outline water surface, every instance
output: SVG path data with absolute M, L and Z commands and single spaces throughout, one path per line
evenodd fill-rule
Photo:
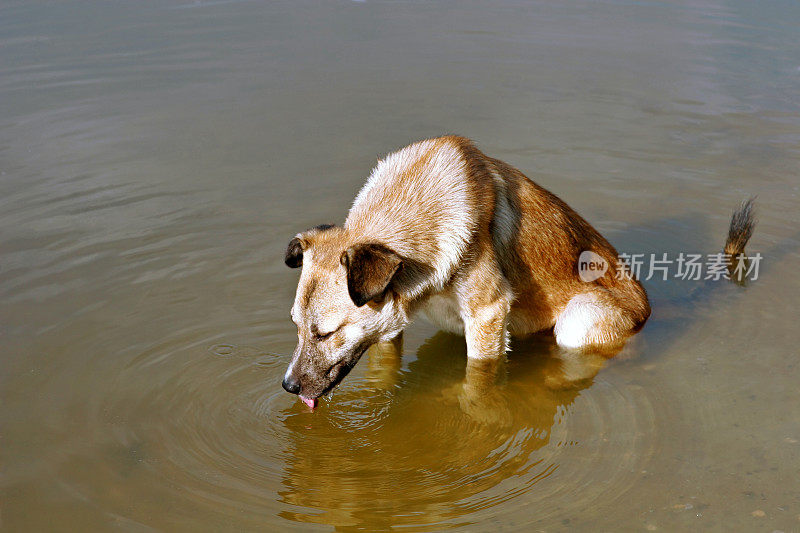
M 0 521 L 7 530 L 432 530 L 507 531 L 572 528 L 588 530 L 800 530 L 800 372 L 797 330 L 800 157 L 800 11 L 794 2 L 507 2 L 492 5 L 469 2 L 169 2 L 6 2 L 0 9 Z M 408 331 L 400 364 L 374 350 L 314 414 L 279 387 L 295 338 L 288 316 L 297 273 L 282 266 L 284 247 L 295 232 L 320 223 L 340 222 L 376 158 L 411 141 L 448 132 L 471 136 L 487 154 L 504 159 L 568 201 L 624 252 L 718 252 L 731 211 L 745 196 L 758 194 L 759 225 L 749 250 L 764 254 L 760 278 L 744 287 L 722 283 L 694 297 L 697 284 L 677 279 L 645 281 L 655 309 L 649 324 L 618 357 L 569 356 L 544 337 L 517 342 L 492 387 L 464 383 L 465 343 L 419 320 Z

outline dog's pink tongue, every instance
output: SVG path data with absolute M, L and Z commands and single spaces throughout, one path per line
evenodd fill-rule
M 298 397 L 313 411 L 316 408 L 317 404 L 317 398 L 308 398 L 301 396 Z

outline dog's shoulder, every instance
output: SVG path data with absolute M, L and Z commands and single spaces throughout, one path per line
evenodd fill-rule
M 476 197 L 475 181 L 472 176 L 474 147 L 468 139 L 452 135 L 416 142 L 386 156 L 378 162 L 356 198 L 344 224 L 350 233 L 365 241 L 379 242 L 391 248 L 401 255 L 429 265 L 436 274 L 436 286 L 445 283 L 455 267 L 460 261 L 481 219 L 482 204 Z

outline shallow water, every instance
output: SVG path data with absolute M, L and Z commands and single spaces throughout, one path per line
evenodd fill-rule
M 453 3 L 143 2 L 5 2 L 0 9 L 0 455 L 0 522 L 7 530 L 316 530 L 347 529 L 464 530 L 800 530 L 800 371 L 797 328 L 800 159 L 800 11 L 794 2 L 693 2 Z M 547 337 L 518 342 L 494 384 L 465 384 L 465 343 L 419 320 L 408 330 L 401 364 L 374 350 L 314 414 L 279 387 L 295 338 L 288 316 L 297 274 L 281 264 L 285 244 L 295 232 L 318 223 L 340 222 L 376 157 L 411 141 L 447 131 L 471 136 L 490 155 L 505 159 L 566 200 L 625 252 L 718 252 L 731 211 L 745 196 L 758 194 L 759 225 L 749 250 L 764 255 L 759 279 L 743 287 L 720 282 L 692 297 L 699 282 L 647 280 L 655 314 L 617 358 L 563 355 Z

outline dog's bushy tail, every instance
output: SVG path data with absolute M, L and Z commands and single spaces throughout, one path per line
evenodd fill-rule
M 750 198 L 742 202 L 737 210 L 733 213 L 726 243 L 724 249 L 724 253 L 730 255 L 734 258 L 744 253 L 746 245 L 752 236 L 756 222 L 754 211 L 754 198 Z
M 729 264 L 728 268 L 734 281 L 742 281 L 733 276 L 737 264 L 745 258 L 745 247 L 752 236 L 756 222 L 754 210 L 754 202 L 755 198 L 752 197 L 742 202 L 738 209 L 734 212 L 732 216 L 727 239 L 724 248 L 724 252 L 729 258 Z

